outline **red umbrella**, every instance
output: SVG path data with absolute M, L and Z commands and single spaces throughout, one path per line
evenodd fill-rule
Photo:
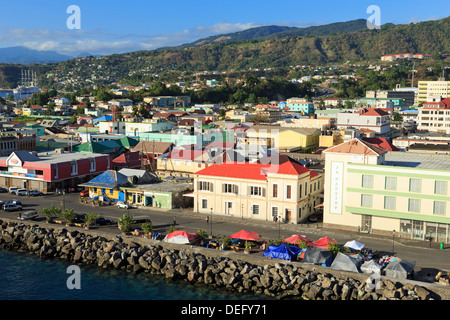
M 324 237 L 311 243 L 312 246 L 318 248 L 323 248 L 327 249 L 331 243 L 335 243 L 338 242 L 334 239 L 328 237 Z
M 242 230 L 230 236 L 230 238 L 240 239 L 245 240 L 256 241 L 262 237 L 257 233 L 255 232 L 244 231 L 246 230 Z
M 303 236 L 299 235 L 294 235 L 290 237 L 283 240 L 283 242 L 287 243 L 298 244 L 302 242 L 300 241 L 303 241 L 310 244 L 311 240 Z

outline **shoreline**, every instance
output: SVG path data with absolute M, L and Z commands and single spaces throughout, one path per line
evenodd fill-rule
M 19 222 L 8 219 L 0 219 L 0 247 L 5 249 L 33 253 L 42 258 L 60 258 L 76 264 L 86 264 L 104 268 L 122 269 L 130 272 L 158 274 L 170 280 L 179 280 L 195 284 L 202 284 L 214 288 L 230 290 L 237 294 L 260 294 L 276 300 L 287 298 L 305 300 L 402 300 L 450 300 L 450 288 L 440 285 L 400 279 L 390 279 L 381 275 L 378 288 L 367 285 L 366 281 L 371 274 L 359 274 L 331 269 L 326 267 L 282 260 L 277 260 L 228 251 L 217 250 L 194 246 L 165 243 L 158 240 L 129 236 L 120 236 L 95 229 L 89 230 L 46 223 L 26 222 Z

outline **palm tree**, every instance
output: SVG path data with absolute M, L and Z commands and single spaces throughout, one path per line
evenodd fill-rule
M 65 220 L 66 221 L 66 225 L 72 224 L 73 221 L 77 214 L 73 209 L 64 209 L 66 210 L 62 211 L 61 215 Z
M 62 214 L 62 209 L 58 207 L 56 207 L 52 204 L 50 208 L 44 208 L 39 211 L 45 216 L 47 223 L 52 223 L 54 218 Z
M 100 216 L 99 214 L 91 213 L 87 213 L 84 218 L 85 224 L 85 228 L 88 229 L 89 229 L 93 222 L 97 220 Z
M 153 231 L 153 225 L 150 221 L 150 223 L 145 223 L 141 225 L 141 228 L 146 236 L 148 237 L 149 235 L 149 233 Z
M 130 231 L 133 217 L 133 215 L 129 215 L 125 214 L 120 218 L 118 220 L 118 225 L 120 230 L 124 233 L 126 233 Z

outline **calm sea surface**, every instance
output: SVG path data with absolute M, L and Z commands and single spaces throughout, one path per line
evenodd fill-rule
M 67 273 L 67 269 L 70 263 L 55 259 L 43 260 L 36 256 L 24 253 L 0 250 L 0 300 L 142 300 L 234 300 L 243 299 L 250 300 L 254 299 L 261 300 L 265 297 L 253 295 L 240 295 L 231 293 L 227 291 L 217 290 L 210 288 L 194 286 L 187 283 L 168 281 L 162 276 L 145 274 L 136 274 L 115 270 L 107 270 L 93 266 L 80 265 L 81 273 L 81 289 L 68 289 L 66 282 L 73 273 Z

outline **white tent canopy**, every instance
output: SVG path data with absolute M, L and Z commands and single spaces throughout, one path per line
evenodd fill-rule
M 356 250 L 362 250 L 364 247 L 366 245 L 355 240 L 353 240 L 348 242 L 343 246 Z
M 364 262 L 361 266 L 361 271 L 365 273 L 377 273 L 381 272 L 381 270 L 382 266 L 375 261 L 373 260 L 372 260 Z

